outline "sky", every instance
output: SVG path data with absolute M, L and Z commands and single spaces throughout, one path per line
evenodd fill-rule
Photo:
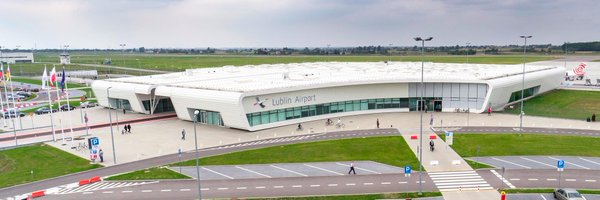
M 301 0 L 0 0 L 0 45 L 3 49 L 10 48 L 30 49 L 59 48 L 68 44 L 70 49 L 87 48 L 120 49 L 119 44 L 125 44 L 127 48 L 145 47 L 150 48 L 227 48 L 294 47 L 357 46 L 374 45 L 412 46 L 420 44 L 412 39 L 417 36 L 435 37 L 427 46 L 470 45 L 498 45 L 523 44 L 520 35 L 533 35 L 528 44 L 561 44 L 569 42 L 600 41 L 600 3 L 596 0 Z

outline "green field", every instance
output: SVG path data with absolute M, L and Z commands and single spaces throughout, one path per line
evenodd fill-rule
M 581 156 L 600 157 L 600 137 L 573 136 L 559 135 L 527 134 L 520 135 L 515 133 L 500 134 L 468 133 L 470 134 L 454 134 L 453 148 L 457 153 L 463 157 L 488 156 L 504 156 L 527 155 L 543 155 L 566 156 Z M 477 154 L 477 147 L 481 150 Z
M 325 196 L 303 197 L 290 197 L 268 198 L 250 198 L 253 200 L 366 200 L 387 199 L 397 199 L 429 197 L 437 197 L 443 195 L 439 192 L 423 192 L 422 195 L 418 195 L 415 191 L 411 193 L 396 193 L 376 194 L 354 195 Z
M 58 149 L 44 144 L 27 146 L 0 151 L 0 188 L 6 187 L 59 176 L 87 170 L 102 167 L 96 164 L 93 165 L 89 164 L 89 161 Z
M 105 180 L 145 180 L 166 179 L 189 179 L 191 178 L 187 176 L 173 171 L 167 168 L 161 167 L 155 167 L 153 168 L 145 169 L 127 173 L 110 177 Z
M 12 77 L 13 85 L 13 87 L 18 87 L 22 85 L 21 83 L 26 84 L 30 84 L 41 85 L 42 83 L 41 79 L 34 79 L 26 77 Z M 92 95 L 87 97 L 89 98 L 94 98 L 95 96 L 91 88 L 89 88 L 83 84 L 75 83 L 67 83 L 67 85 L 66 85 L 69 90 L 73 89 L 77 89 L 83 91 L 87 94 L 91 94 Z M 18 82 L 19 83 L 14 83 L 14 82 Z
M 525 115 L 564 118 L 584 120 L 594 114 L 600 115 L 600 91 L 561 90 L 554 90 L 525 101 L 524 108 Z M 507 108 L 504 112 L 508 113 L 517 114 L 520 112 L 519 104 L 515 104 L 514 108 L 512 109 Z
M 417 159 L 402 137 L 396 136 L 380 137 L 357 138 L 294 144 L 262 148 L 260 149 L 250 150 L 203 158 L 199 161 L 203 165 L 225 165 L 248 164 L 283 163 L 318 162 L 343 161 L 348 161 L 369 160 L 402 167 L 408 165 L 415 169 L 419 167 Z M 195 165 L 195 159 L 173 164 L 178 165 L 191 166 Z

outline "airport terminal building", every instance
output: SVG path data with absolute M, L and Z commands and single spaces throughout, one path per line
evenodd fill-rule
M 193 121 L 195 110 L 200 111 L 196 119 L 200 123 L 253 131 L 316 120 L 334 119 L 350 115 L 396 112 L 408 112 L 422 109 L 443 112 L 467 111 L 473 113 L 485 112 L 490 106 L 493 110 L 502 110 L 506 105 L 521 99 L 523 65 L 456 64 L 436 63 L 425 63 L 423 91 L 421 88 L 421 63 L 409 62 L 318 62 L 308 63 L 251 65 L 237 67 L 229 66 L 214 68 L 191 69 L 183 72 L 146 76 L 119 78 L 94 81 L 92 87 L 101 106 L 127 110 L 149 114 L 174 111 L 180 119 Z M 564 67 L 527 65 L 525 74 L 524 97 L 530 97 L 557 88 L 560 84 L 565 72 Z M 421 92 L 424 96 L 424 101 L 420 101 Z

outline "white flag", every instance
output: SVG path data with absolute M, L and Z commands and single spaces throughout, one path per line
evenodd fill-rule
M 45 66 L 42 78 L 42 89 L 46 89 L 48 80 L 48 78 L 46 66 Z

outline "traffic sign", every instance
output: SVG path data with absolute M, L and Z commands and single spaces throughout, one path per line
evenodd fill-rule
M 453 145 L 453 132 L 447 131 L 445 131 L 446 141 L 447 144 L 449 145 Z
M 406 166 L 404 167 L 405 173 L 406 174 L 410 175 L 412 171 L 410 166 Z
M 563 160 L 558 160 L 557 163 L 557 167 L 559 171 L 563 171 L 565 166 L 565 161 Z
M 181 157 L 182 155 L 182 150 L 180 147 L 178 150 L 178 156 Z

